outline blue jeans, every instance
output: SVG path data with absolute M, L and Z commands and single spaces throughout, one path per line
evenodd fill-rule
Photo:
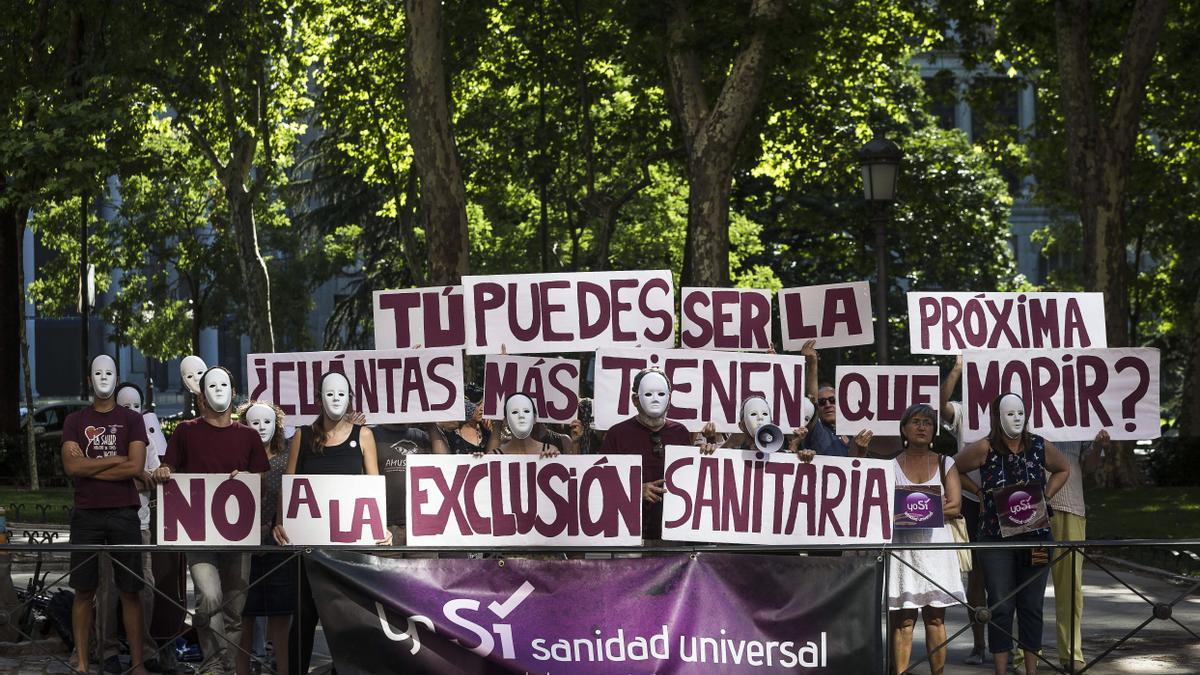
M 981 549 L 976 551 L 976 559 L 982 567 L 988 603 L 993 616 L 987 627 L 989 648 L 993 654 L 1012 650 L 1013 615 L 1015 610 L 1018 619 L 1018 638 L 1022 648 L 1036 652 L 1042 648 L 1043 606 L 1050 565 L 1033 566 L 1029 562 L 1029 548 L 1011 549 Z M 1053 541 L 1048 535 L 1028 538 L 1011 538 L 1003 540 L 1008 542 L 1027 541 L 1034 545 Z M 999 541 L 986 537 L 983 541 Z

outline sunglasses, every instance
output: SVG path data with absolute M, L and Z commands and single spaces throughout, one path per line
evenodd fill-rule
M 816 399 L 817 405 L 827 405 L 825 404 L 834 405 L 836 402 L 836 397 L 831 396 L 829 397 L 820 397 Z
M 662 442 L 661 435 L 658 431 L 652 431 L 650 434 L 650 439 L 653 444 L 652 451 L 655 457 L 661 457 L 664 452 L 664 447 Z

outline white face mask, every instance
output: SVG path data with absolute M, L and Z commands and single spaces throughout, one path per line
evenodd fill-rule
M 215 368 L 208 371 L 202 379 L 204 390 L 204 396 L 207 404 L 212 411 L 219 414 L 227 412 L 231 405 L 233 396 L 232 387 L 228 373 L 220 368 Z
M 99 399 L 107 399 L 113 396 L 117 384 L 116 367 L 114 360 L 109 356 L 101 355 L 94 358 L 90 366 L 89 374 L 94 394 Z
M 766 400 L 758 397 L 748 399 L 743 405 L 742 410 L 742 422 L 748 434 L 753 437 L 761 426 L 766 423 L 771 423 L 771 415 L 769 406 Z
M 207 368 L 206 363 L 199 357 L 194 355 L 190 355 L 181 360 L 180 367 L 181 377 L 184 385 L 192 394 L 196 395 L 200 394 L 200 380 Z
M 1001 428 L 1007 437 L 1012 438 L 1018 438 L 1025 429 L 1026 421 L 1026 415 L 1023 402 L 1016 394 L 1008 394 L 1001 398 L 998 404 Z
M 141 397 L 137 390 L 132 387 L 124 387 L 117 392 L 116 397 L 116 401 L 117 405 L 128 408 L 140 413 L 142 412 L 142 402 Z
M 811 420 L 815 413 L 815 406 L 809 398 L 803 397 L 801 401 L 801 426 L 807 426 Z
M 505 410 L 505 420 L 515 439 L 525 439 L 531 435 L 535 422 L 534 404 L 528 396 L 516 394 L 508 399 Z
M 640 411 L 647 417 L 651 419 L 657 419 L 665 417 L 670 403 L 670 386 L 665 375 L 655 372 L 642 376 L 636 395 Z
M 349 383 L 347 378 L 339 373 L 333 373 L 323 379 L 321 390 L 321 399 L 324 412 L 327 417 L 334 421 L 340 421 L 347 411 L 349 403 Z
M 264 445 L 269 444 L 274 436 L 276 428 L 276 412 L 270 407 L 263 404 L 255 404 L 248 409 L 246 413 L 245 423 L 256 431 L 259 435 Z

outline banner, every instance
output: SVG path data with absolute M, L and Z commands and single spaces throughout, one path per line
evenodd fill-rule
M 437 287 L 373 291 L 373 309 L 375 349 L 446 348 L 462 348 L 466 343 L 463 307 L 463 286 Z
M 793 288 L 779 290 L 778 297 L 783 347 L 784 351 L 798 351 L 809 339 L 815 339 L 817 348 L 829 348 L 874 343 L 872 308 L 869 282 L 862 281 Z
M 561 456 L 552 459 L 533 456 L 461 456 L 411 455 L 408 460 L 407 544 L 413 546 L 622 546 L 641 544 L 642 473 L 640 456 Z
M 468 354 L 508 353 L 585 352 L 612 345 L 672 347 L 674 343 L 674 298 L 671 272 L 647 271 L 468 276 L 463 278 Z
M 838 434 L 852 437 L 864 429 L 878 436 L 900 437 L 900 420 L 905 410 L 913 404 L 922 403 L 930 405 L 938 416 L 940 386 L 939 371 L 936 366 L 836 366 L 836 388 L 837 408 L 836 427 Z
M 720 352 L 692 350 L 602 349 L 596 351 L 595 366 L 594 427 L 603 430 L 636 414 L 631 400 L 632 382 L 637 372 L 649 366 L 661 368 L 672 385 L 671 404 L 667 417 L 684 425 L 691 431 L 698 431 L 711 420 L 719 432 L 737 432 L 740 401 L 751 395 L 764 396 L 768 401 L 777 424 L 787 430 L 801 426 L 801 400 L 804 396 L 804 357 L 752 353 Z
M 227 474 L 191 474 L 175 473 L 170 480 L 157 486 L 157 506 L 156 541 L 162 544 L 181 544 L 227 546 L 257 546 L 261 544 L 260 517 L 259 512 L 261 477 L 253 473 L 240 473 L 231 479 Z
M 956 292 L 919 293 L 907 293 L 911 354 L 957 354 L 965 350 L 1020 349 L 1103 348 L 1107 346 L 1103 293 L 980 293 Z
M 424 560 L 380 558 L 354 551 L 314 551 L 305 562 L 315 596 L 322 599 L 321 618 L 335 667 L 345 675 L 404 672 L 449 674 L 470 673 L 751 673 L 774 672 L 882 674 L 885 661 L 880 637 L 883 566 L 875 557 L 821 557 L 710 553 L 607 560 L 467 559 Z
M 893 461 L 818 456 L 810 463 L 800 462 L 794 454 L 720 449 L 712 455 L 702 455 L 692 446 L 667 446 L 665 462 L 662 537 L 668 540 L 717 543 L 797 545 L 808 544 L 878 544 L 892 541 L 892 512 L 895 487 Z
M 680 342 L 682 347 L 692 349 L 749 351 L 767 352 L 772 342 L 771 294 L 768 290 L 716 288 L 696 288 L 684 287 L 681 296 L 681 321 Z
M 504 415 L 503 404 L 508 395 L 520 392 L 528 394 L 537 406 L 537 422 L 565 423 L 575 419 L 578 406 L 580 368 L 578 360 L 554 358 L 505 355 L 488 355 L 485 362 L 484 381 L 483 417 L 489 419 L 502 419 Z
M 317 391 L 322 375 L 331 370 L 343 373 L 351 383 L 353 409 L 365 412 L 368 424 L 407 423 L 463 420 L 465 412 L 463 404 L 462 351 L 458 349 L 421 349 L 417 350 L 334 351 L 263 354 L 250 354 L 246 357 L 250 399 L 274 402 L 284 410 L 289 425 L 296 426 L 311 423 L 319 414 L 321 405 Z
M 1023 396 L 1030 430 L 1052 441 L 1084 441 L 1093 439 L 1098 431 L 1105 428 L 1114 440 L 1154 439 L 1160 437 L 1159 354 L 1158 349 L 1131 349 L 964 351 L 963 404 L 965 438 L 979 438 L 990 431 L 989 407 L 997 395 L 1010 392 Z
M 386 498 L 385 477 L 381 475 L 323 475 L 300 474 L 282 476 L 282 523 L 290 543 L 296 545 L 373 545 L 386 537 Z

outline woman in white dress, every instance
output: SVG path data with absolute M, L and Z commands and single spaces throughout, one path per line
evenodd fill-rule
M 914 627 L 919 612 L 925 628 L 926 643 L 932 675 L 939 675 L 943 672 L 946 656 L 945 608 L 966 602 L 956 550 L 896 550 L 889 565 L 888 594 L 892 673 L 905 673 L 910 659 Z M 908 408 L 902 417 L 900 428 L 904 451 L 893 460 L 896 485 L 942 486 L 943 513 L 947 520 L 959 514 L 961 493 L 959 478 L 952 459 L 938 454 L 931 449 L 937 423 L 935 411 L 929 405 L 917 404 Z M 893 544 L 954 542 L 947 525 L 936 529 L 894 529 Z

